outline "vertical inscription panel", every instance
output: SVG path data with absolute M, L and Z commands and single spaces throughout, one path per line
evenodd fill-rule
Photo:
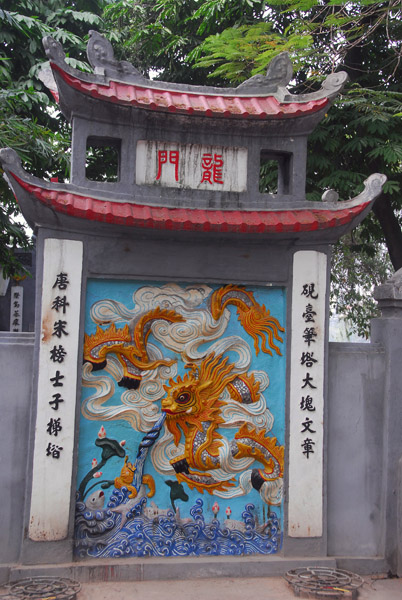
M 12 286 L 11 291 L 10 318 L 10 332 L 22 332 L 23 310 L 23 294 L 24 288 L 21 286 Z
M 292 537 L 321 537 L 323 529 L 323 456 L 324 358 L 325 316 L 327 281 L 327 258 L 325 254 L 314 251 L 301 251 L 294 254 L 292 294 L 292 335 L 291 358 L 290 403 L 289 472 L 288 535 Z
M 74 432 L 80 311 L 83 248 L 82 242 L 69 240 L 46 239 L 44 249 L 44 262 L 41 311 L 41 335 L 39 357 L 37 408 L 29 536 L 33 541 L 52 541 L 64 539 L 67 535 L 69 522 Z

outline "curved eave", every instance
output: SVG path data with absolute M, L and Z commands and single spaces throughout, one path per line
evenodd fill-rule
M 336 207 L 313 209 L 271 210 L 260 211 L 254 210 L 247 211 L 229 210 L 203 210 L 197 209 L 157 207 L 132 203 L 102 200 L 86 195 L 80 195 L 63 190 L 50 189 L 24 181 L 13 172 L 8 173 L 22 189 L 41 203 L 57 212 L 85 220 L 145 229 L 176 231 L 194 231 L 245 234 L 293 234 L 335 229 L 354 225 L 356 220 L 360 221 L 372 202 L 371 198 L 358 204 L 347 200 L 349 206 L 342 208 Z
M 325 108 L 330 103 L 328 98 L 297 102 L 280 102 L 274 95 L 264 96 L 229 96 L 191 93 L 147 87 L 123 82 L 109 81 L 108 85 L 83 80 L 66 72 L 57 64 L 52 62 L 51 66 L 55 74 L 59 77 L 71 88 L 89 97 L 125 106 L 190 115 L 192 114 L 211 117 L 241 118 L 254 119 L 291 118 L 313 114 Z M 58 95 L 54 93 L 56 100 Z

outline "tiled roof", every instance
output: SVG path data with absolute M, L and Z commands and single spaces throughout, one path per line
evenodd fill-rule
M 260 96 L 230 96 L 176 91 L 138 85 L 110 80 L 108 85 L 83 80 L 68 73 L 55 63 L 51 63 L 52 68 L 69 86 L 86 95 L 95 98 L 122 105 L 126 105 L 159 111 L 175 112 L 181 114 L 195 114 L 212 117 L 220 116 L 227 117 L 254 118 L 254 119 L 295 117 L 301 115 L 309 115 L 325 107 L 329 102 L 328 98 L 296 102 L 280 102 L 274 95 Z
M 80 218 L 96 221 L 142 228 L 171 230 L 244 233 L 248 234 L 263 233 L 288 233 L 329 229 L 348 224 L 369 205 L 370 201 L 344 208 L 324 207 L 317 203 L 317 209 L 263 210 L 238 211 L 234 210 L 206 210 L 183 208 L 171 208 L 103 200 L 62 190 L 51 189 L 28 183 L 12 172 L 10 174 L 21 187 L 45 205 L 49 206 L 58 212 Z

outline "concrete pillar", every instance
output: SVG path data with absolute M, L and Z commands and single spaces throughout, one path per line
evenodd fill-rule
M 384 347 L 385 357 L 384 413 L 383 423 L 379 422 L 378 426 L 383 428 L 383 479 L 378 484 L 382 486 L 383 528 L 383 543 L 384 555 L 390 567 L 391 572 L 401 574 L 402 564 L 402 541 L 400 533 L 402 514 L 402 472 L 400 468 L 400 462 L 402 455 L 402 268 L 384 284 L 375 288 L 374 295 L 379 305 L 381 316 L 372 322 L 372 341 L 381 343 Z

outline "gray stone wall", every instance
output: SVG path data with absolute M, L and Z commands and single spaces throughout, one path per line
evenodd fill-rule
M 329 351 L 329 392 L 327 404 L 328 435 L 327 440 L 328 498 L 328 554 L 336 556 L 379 556 L 384 552 L 382 529 L 382 485 L 384 474 L 382 469 L 384 408 L 383 396 L 385 371 L 383 348 L 378 344 L 331 343 Z
M 14 284 L 22 287 L 24 296 L 23 302 L 22 327 L 22 332 L 34 332 L 35 324 L 35 296 L 36 274 L 36 253 L 35 249 L 31 251 L 20 251 L 15 254 L 29 274 L 24 278 L 14 283 L 12 279 L 9 281 L 7 290 L 5 295 L 0 297 L 0 332 L 6 332 L 10 331 L 11 288 Z
M 395 386 L 401 377 L 400 367 L 390 376 L 387 342 L 392 343 L 392 335 L 383 336 L 380 344 L 378 329 L 383 335 L 387 328 L 380 319 L 376 324 L 376 341 L 370 344 L 331 343 L 329 350 L 329 388 L 327 406 L 327 465 L 328 554 L 332 556 L 357 558 L 386 557 L 388 565 L 395 573 L 400 562 L 400 550 L 396 533 L 401 521 L 400 508 L 400 444 L 395 427 L 390 426 L 389 420 L 399 422 L 392 415 L 386 400 L 390 382 Z M 2 509 L 0 513 L 0 576 L 6 572 L 5 566 L 19 561 L 23 531 L 24 496 L 30 488 L 29 481 L 28 447 L 31 430 L 30 421 L 30 402 L 32 382 L 33 338 L 28 334 L 3 334 L 0 338 L 0 379 L 2 383 L 0 433 L 0 447 L 2 486 Z M 392 328 L 395 337 L 401 321 L 393 319 Z
M 33 372 L 32 368 L 33 362 L 34 334 L 26 333 L 0 333 L 0 380 L 1 384 L 0 403 L 0 462 L 1 484 L 0 537 L 0 581 L 3 564 L 18 562 L 21 548 L 21 542 L 23 534 L 23 516 L 26 492 L 30 489 L 29 480 L 29 440 L 31 432 L 30 423 L 30 413 Z

